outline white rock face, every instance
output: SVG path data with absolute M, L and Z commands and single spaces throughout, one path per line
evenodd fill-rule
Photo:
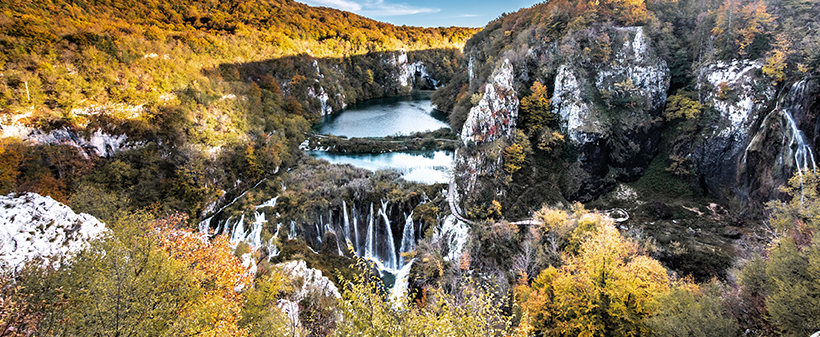
M 321 271 L 312 268 L 308 268 L 304 260 L 290 261 L 278 264 L 275 266 L 291 279 L 303 279 L 302 287 L 296 290 L 292 299 L 297 303 L 306 296 L 309 292 L 317 292 L 329 297 L 341 298 L 340 293 L 337 288 L 327 277 L 323 276 Z
M 62 257 L 67 257 L 87 246 L 87 242 L 98 237 L 107 230 L 105 225 L 92 216 L 84 213 L 76 214 L 69 207 L 58 202 L 48 196 L 44 197 L 34 193 L 27 193 L 19 196 L 10 195 L 6 196 L 0 196 L 0 262 L 13 269 L 20 268 L 27 261 L 39 256 L 54 261 Z
M 642 27 L 610 27 L 605 30 L 611 40 L 609 48 L 618 52 L 610 55 L 608 60 L 593 59 L 587 54 L 570 57 L 567 62 L 559 66 L 551 102 L 553 113 L 558 116 L 562 127 L 577 150 L 577 161 L 569 169 L 569 177 L 563 191 L 569 199 L 588 201 L 608 192 L 619 181 L 630 181 L 638 178 L 657 151 L 660 125 L 659 118 L 666 101 L 671 78 L 667 65 L 651 47 Z M 578 45 L 576 40 L 565 40 L 559 48 Z
M 720 62 L 704 68 L 703 73 L 698 82 L 699 90 L 706 94 L 704 100 L 719 112 L 722 119 L 730 122 L 723 128 L 715 128 L 712 136 L 725 137 L 734 136 L 740 138 L 749 133 L 753 123 L 757 117 L 756 112 L 763 107 L 763 103 L 758 101 L 757 97 L 760 93 L 755 88 L 756 73 L 764 66 L 761 61 L 736 60 L 730 63 Z M 774 88 L 769 85 L 762 94 L 771 99 L 774 95 Z
M 317 98 L 321 101 L 321 105 L 320 112 L 322 116 L 332 114 L 333 110 L 328 102 L 330 99 L 329 95 L 324 91 L 324 88 L 320 87 L 318 95 L 312 86 L 308 90 L 308 98 Z
M 631 111 L 631 116 L 622 116 L 626 119 L 643 119 L 641 115 L 647 110 L 652 111 L 662 107 L 666 100 L 666 92 L 669 86 L 670 76 L 664 60 L 649 58 L 648 43 L 641 27 L 615 28 L 618 33 L 626 34 L 618 53 L 610 63 L 604 64 L 598 68 L 594 80 L 595 88 L 601 91 L 617 91 L 617 84 L 629 80 L 635 86 L 628 96 L 647 100 Z M 581 68 L 572 63 L 560 65 L 556 78 L 554 94 L 552 98 L 553 112 L 561 118 L 571 141 L 581 144 L 597 139 L 590 134 L 602 134 L 606 132 L 606 119 L 602 117 L 603 112 L 595 108 L 589 98 L 585 84 L 593 79 L 587 79 L 580 72 Z M 612 43 L 618 43 L 617 39 Z
M 555 81 L 555 90 L 551 101 L 554 107 L 554 111 L 561 119 L 564 123 L 569 135 L 570 140 L 577 143 L 583 143 L 589 141 L 589 134 L 594 133 L 603 133 L 604 131 L 601 120 L 595 117 L 587 102 L 582 99 L 582 83 L 579 79 L 573 67 L 566 65 L 561 65 L 558 70 Z
M 453 215 L 448 215 L 444 220 L 441 229 L 437 231 L 434 240 L 447 240 L 446 244 L 449 248 L 448 255 L 444 257 L 444 261 L 458 261 L 461 257 L 469 236 L 469 227 L 463 222 L 456 219 Z
M 472 107 L 462 129 L 461 138 L 465 145 L 470 142 L 481 143 L 491 142 L 499 138 L 509 136 L 514 134 L 518 113 L 519 101 L 513 87 L 514 70 L 511 62 L 506 58 L 502 65 L 493 72 L 486 85 L 483 97 L 476 106 Z
M 41 130 L 19 124 L 13 124 L 11 125 L 0 125 L 0 137 L 14 137 L 33 144 L 68 145 L 77 148 L 86 156 L 91 155 L 101 157 L 109 157 L 122 150 L 129 148 L 127 144 L 128 137 L 124 135 L 111 135 L 97 129 L 87 140 L 74 131 L 65 128 L 59 129 L 46 133 Z
M 438 87 L 438 81 L 434 80 L 427 72 L 427 69 L 421 61 L 417 61 L 413 63 L 409 63 L 406 52 L 403 50 L 396 55 L 394 54 L 390 61 L 398 70 L 397 79 L 400 85 L 404 87 L 415 85 L 415 74 L 418 73 L 421 77 L 426 79 L 431 82 L 436 87 Z

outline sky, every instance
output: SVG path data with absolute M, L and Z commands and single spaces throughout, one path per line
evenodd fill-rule
M 413 1 L 391 0 L 295 0 L 313 6 L 329 7 L 351 12 L 380 21 L 398 25 L 429 27 L 447 27 L 451 26 L 472 27 L 483 27 L 490 21 L 495 19 L 505 12 L 510 13 L 525 7 L 529 7 L 543 1 L 533 0 L 422 0 Z

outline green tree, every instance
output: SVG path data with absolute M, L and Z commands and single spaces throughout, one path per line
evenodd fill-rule
M 765 309 L 768 313 L 768 321 L 785 335 L 793 336 L 808 335 L 820 330 L 820 261 L 820 236 L 814 235 L 820 228 L 820 175 L 809 170 L 794 175 L 784 190 L 793 197 L 789 202 L 772 201 L 769 205 L 771 211 L 770 222 L 779 234 L 779 240 L 768 253 L 768 260 L 758 257 L 747 264 L 741 275 L 741 283 L 748 292 L 762 294 L 765 301 Z
M 66 329 L 70 335 L 149 336 L 169 335 L 184 328 L 176 325 L 180 312 L 199 296 L 202 290 L 196 285 L 195 280 L 184 263 L 173 259 L 155 247 L 152 239 L 147 235 L 138 233 L 146 229 L 147 217 L 134 215 L 128 219 L 124 219 L 114 226 L 119 228 L 117 237 L 110 236 L 92 244 L 91 248 L 78 254 L 67 269 L 59 272 L 57 276 L 62 277 L 62 287 L 70 304 L 63 313 L 66 318 Z
M 649 320 L 649 324 L 652 328 L 653 334 L 658 336 L 681 337 L 686 336 L 699 337 L 722 336 L 736 336 L 737 328 L 736 323 L 728 314 L 728 309 L 722 299 L 720 285 L 716 282 L 701 286 L 685 281 L 676 284 L 667 292 L 658 294 L 656 305 L 656 314 Z

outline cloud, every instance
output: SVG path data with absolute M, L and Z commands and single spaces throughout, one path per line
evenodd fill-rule
M 322 6 L 334 8 L 346 11 L 350 11 L 353 12 L 361 10 L 362 6 L 356 2 L 343 0 L 299 0 L 298 2 L 304 3 L 311 6 Z
M 427 8 L 410 6 L 405 3 L 403 4 L 399 4 L 387 3 L 383 0 L 371 1 L 369 0 L 362 3 L 364 9 L 356 13 L 368 16 L 397 16 L 419 14 L 425 14 L 436 13 L 441 10 L 438 8 Z
M 399 4 L 386 2 L 383 0 L 358 0 L 354 1 L 350 0 L 297 0 L 300 2 L 314 6 L 325 6 L 343 10 L 370 17 L 404 16 L 405 15 L 438 13 L 441 9 L 437 8 L 428 8 L 411 6 L 405 3 Z

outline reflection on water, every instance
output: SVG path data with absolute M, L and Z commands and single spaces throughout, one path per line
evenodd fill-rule
M 453 165 L 453 153 L 448 151 L 435 151 L 404 153 L 400 152 L 377 154 L 338 154 L 319 151 L 309 151 L 308 153 L 315 158 L 322 159 L 334 164 L 347 164 L 373 171 L 390 168 L 402 172 L 405 180 L 430 184 L 437 183 L 448 183 Z
M 430 99 L 414 99 L 408 98 L 399 98 L 372 100 L 336 114 L 328 116 L 314 128 L 318 133 L 352 137 L 379 137 L 390 136 L 399 134 L 408 135 L 414 132 L 432 131 L 442 128 L 448 128 L 444 114 L 432 109 Z

